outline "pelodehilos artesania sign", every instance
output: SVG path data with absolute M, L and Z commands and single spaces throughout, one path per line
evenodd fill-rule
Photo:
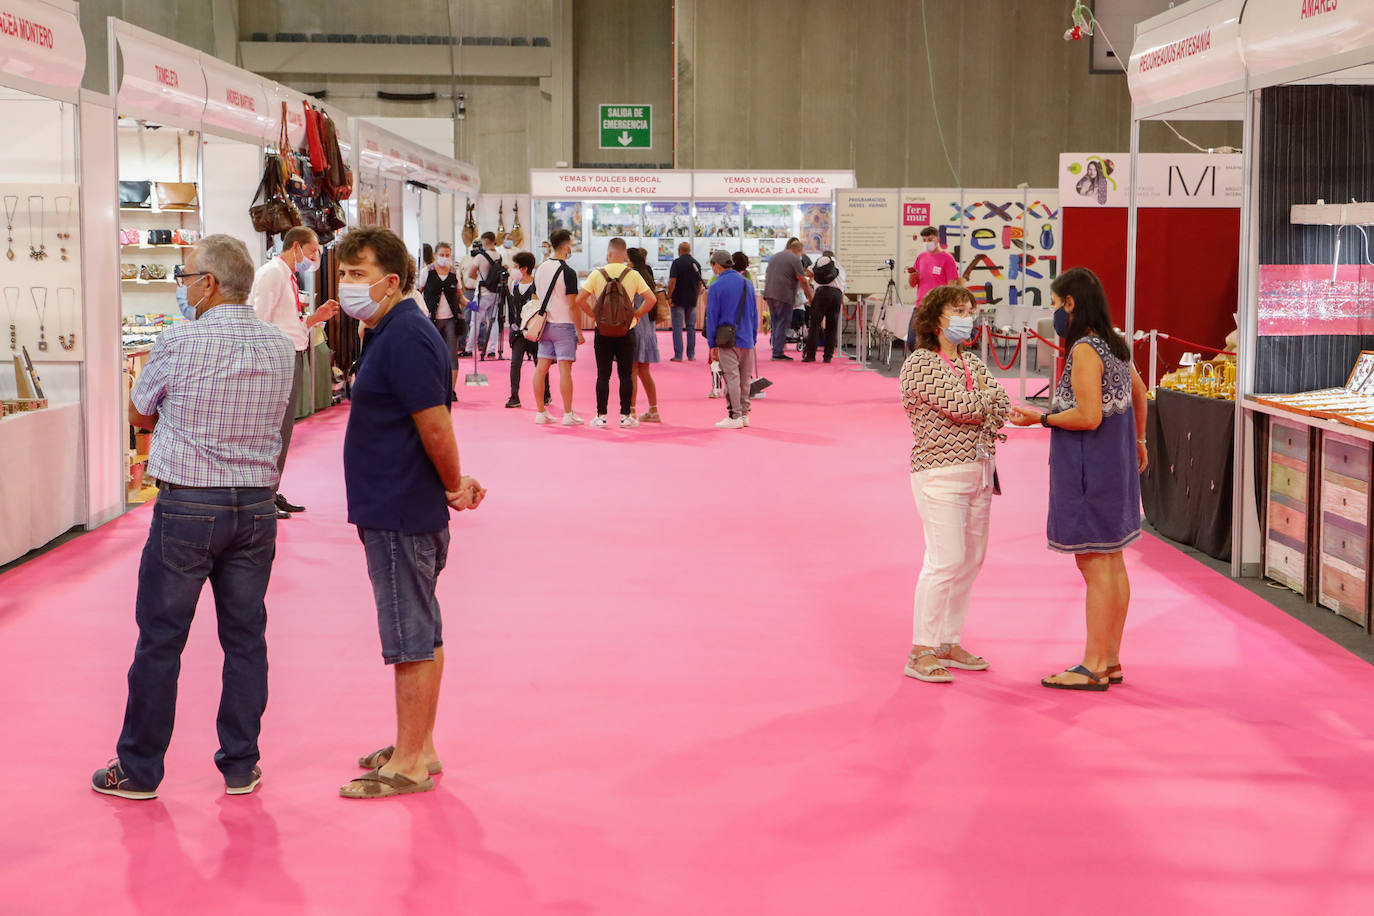
M 600 149 L 650 149 L 652 145 L 652 105 L 601 104 L 600 109 Z

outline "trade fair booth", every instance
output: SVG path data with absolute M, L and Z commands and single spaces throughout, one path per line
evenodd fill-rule
M 0 478 L 0 565 L 13 560 L 75 526 L 101 524 L 122 509 L 112 466 L 102 451 L 112 442 L 114 408 L 102 379 L 118 368 L 112 352 L 101 343 L 113 339 L 108 316 L 101 309 L 112 285 L 99 280 L 111 249 L 98 241 L 113 236 L 112 169 L 108 138 L 109 99 L 80 90 L 86 56 L 75 3 L 64 0 L 13 0 L 5 13 L 25 29 L 0 29 L 0 104 L 11 141 L 0 152 L 0 191 L 6 223 L 7 248 L 1 260 L 6 366 L 0 374 L 0 466 L 7 470 Z
M 1366 4 L 1320 5 L 1304 16 L 1301 7 L 1217 1 L 1188 4 L 1140 25 L 1130 81 L 1139 119 L 1237 116 L 1243 123 L 1244 197 L 1242 202 L 1235 403 L 1226 407 L 1235 422 L 1231 445 L 1232 574 L 1261 573 L 1367 629 L 1369 618 L 1371 444 L 1374 440 L 1374 326 L 1373 267 L 1364 241 L 1374 215 L 1374 165 L 1367 156 L 1374 133 L 1374 9 Z

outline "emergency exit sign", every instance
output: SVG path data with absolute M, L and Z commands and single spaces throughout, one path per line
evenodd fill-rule
M 651 129 L 652 105 L 604 104 L 600 106 L 600 149 L 651 149 Z

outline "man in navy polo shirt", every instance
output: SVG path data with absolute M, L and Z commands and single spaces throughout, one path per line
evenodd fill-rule
M 339 794 L 349 798 L 378 798 L 427 791 L 435 786 L 430 776 L 442 770 L 432 739 L 443 667 L 442 624 L 436 596 L 437 577 L 444 567 L 449 544 L 448 511 L 478 507 L 486 494 L 475 479 L 461 475 L 458 449 L 449 414 L 452 395 L 449 352 L 426 313 L 404 293 L 414 285 L 414 265 L 403 241 L 389 230 L 370 228 L 351 231 L 337 245 L 340 308 L 370 328 L 352 389 L 352 402 L 344 444 L 344 468 L 349 517 L 363 543 L 377 608 L 384 663 L 394 666 L 397 715 L 396 743 L 358 759 L 370 772 L 342 786 Z

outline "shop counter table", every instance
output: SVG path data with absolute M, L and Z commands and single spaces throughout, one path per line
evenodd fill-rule
M 1146 434 L 1149 463 L 1140 483 L 1146 518 L 1163 536 L 1193 547 L 1218 560 L 1229 560 L 1231 552 L 1233 440 L 1235 406 L 1233 401 L 1212 399 L 1161 388 L 1148 407 Z
M 84 498 L 84 473 L 81 407 L 76 404 L 55 406 L 0 419 L 0 526 L 0 564 L 10 562 L 87 520 L 81 515 Z

